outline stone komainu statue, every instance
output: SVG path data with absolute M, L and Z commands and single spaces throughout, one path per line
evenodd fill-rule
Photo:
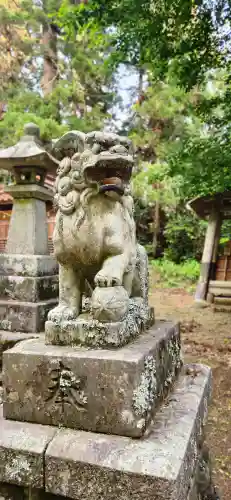
M 112 134 L 93 132 L 86 135 L 76 131 L 66 134 L 54 144 L 53 155 L 60 160 L 55 185 L 55 203 L 57 211 L 53 240 L 54 246 L 54 253 L 60 265 L 59 305 L 49 313 L 46 329 L 48 343 L 70 343 L 65 341 L 65 330 L 75 329 L 75 343 L 90 343 L 86 340 L 88 327 L 96 324 L 98 331 L 104 332 L 104 340 L 99 345 L 107 344 L 108 333 L 112 323 L 116 323 L 120 344 L 127 342 L 130 335 L 135 336 L 150 323 L 151 314 L 148 305 L 148 267 L 145 249 L 136 243 L 136 230 L 133 215 L 133 201 L 129 187 L 134 159 L 132 143 L 129 139 Z M 89 310 L 83 314 L 83 297 L 89 295 Z M 52 322 L 57 334 L 50 335 L 52 328 Z M 126 326 L 129 330 L 126 335 L 122 334 Z

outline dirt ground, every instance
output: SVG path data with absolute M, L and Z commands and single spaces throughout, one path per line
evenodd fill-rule
M 231 500 L 231 494 L 231 313 L 218 313 L 209 308 L 196 310 L 193 306 L 193 295 L 182 289 L 155 289 L 154 283 L 151 288 L 150 301 L 155 308 L 156 317 L 162 319 L 174 318 L 181 322 L 182 342 L 185 362 L 199 362 L 209 365 L 213 372 L 213 399 L 210 408 L 207 430 L 207 442 L 212 453 L 214 472 L 214 482 L 218 487 L 222 500 Z

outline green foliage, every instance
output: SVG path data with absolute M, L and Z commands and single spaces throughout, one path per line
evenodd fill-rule
M 195 258 L 199 261 L 202 254 L 204 241 L 206 222 L 200 220 L 190 212 L 183 210 L 178 210 L 178 211 L 170 215 L 166 224 L 164 233 L 166 241 L 165 257 L 177 264 L 186 260 Z
M 181 137 L 177 145 L 169 154 L 168 159 L 171 175 L 184 175 L 184 187 L 183 191 L 184 197 L 188 199 L 199 196 L 220 192 L 231 189 L 231 185 L 230 164 L 231 160 L 230 139 L 231 134 L 230 115 L 230 94 L 226 71 L 214 71 L 207 75 L 206 83 L 202 86 L 196 89 L 195 98 L 195 107 L 188 116 L 188 122 Z
M 162 287 L 188 287 L 191 285 L 196 283 L 199 277 L 200 273 L 200 267 L 199 263 L 195 259 L 187 260 L 181 264 L 177 264 L 165 258 L 163 259 L 150 261 L 155 273 L 160 278 L 157 278 L 157 284 Z
M 2 145 L 8 144 L 18 137 L 25 122 L 31 120 L 41 124 L 43 137 L 47 138 L 54 137 L 71 128 L 87 132 L 93 129 L 102 129 L 109 116 L 108 110 L 114 101 L 114 86 L 113 73 L 104 63 L 105 55 L 109 49 L 111 35 L 102 33 L 94 33 L 84 29 L 80 32 L 74 28 L 67 41 L 64 35 L 59 29 L 56 22 L 57 12 L 61 2 L 52 0 L 43 0 L 39 3 L 28 0 L 19 0 L 16 7 L 9 2 L 9 6 L 1 6 L 4 0 L 0 0 L 0 46 L 4 42 L 4 56 L 0 62 L 0 82 L 2 86 L 0 102 L 4 103 L 7 110 L 0 124 L 0 141 Z M 44 59 L 49 54 L 47 61 L 54 62 L 52 58 L 58 56 L 55 62 L 56 72 L 52 86 L 52 91 L 42 96 L 41 90 L 42 80 L 45 70 Z M 44 31 L 49 30 L 50 22 L 54 28 L 54 38 L 51 42 L 53 53 L 49 52 L 50 48 L 42 39 Z M 8 62 L 9 52 L 7 48 L 10 44 L 12 48 L 12 54 Z M 1 30 L 4 36 L 1 39 Z
M 231 220 L 227 219 L 228 220 L 224 220 L 222 225 L 221 232 L 221 236 L 220 243 L 229 241 L 231 238 Z
M 160 82 L 153 87 L 151 82 L 142 104 L 136 107 L 136 115 L 131 135 L 135 143 L 143 150 L 143 154 L 153 155 L 153 163 L 140 162 L 140 168 L 133 181 L 134 194 L 141 199 L 144 204 L 153 205 L 158 201 L 168 217 L 164 232 L 166 248 L 164 253 L 169 259 L 178 263 L 187 258 L 193 258 L 200 259 L 204 241 L 205 223 L 182 209 L 190 198 L 198 196 L 231 189 L 230 157 L 230 124 L 227 118 L 227 111 L 224 105 L 227 87 L 224 70 L 207 75 L 205 84 L 186 91 L 177 85 L 170 75 L 165 82 Z
M 113 49 L 110 55 L 110 62 L 116 65 L 127 62 L 138 67 L 147 67 L 160 77 L 168 71 L 170 63 L 173 71 L 186 86 L 192 86 L 203 74 L 205 69 L 214 65 L 219 57 L 218 44 L 218 38 L 215 33 L 212 18 L 213 13 L 210 4 L 201 1 L 195 2 L 188 0 L 161 0 L 157 1 L 151 0 L 89 0 L 85 2 L 74 2 L 67 0 L 63 0 L 58 13 L 60 24 L 64 26 L 68 35 L 72 34 L 73 30 L 80 29 L 84 26 L 93 31 L 109 30 L 113 31 Z
M 9 146 L 16 143 L 19 140 L 23 133 L 23 129 L 25 124 L 31 122 L 37 124 L 40 128 L 40 134 L 42 139 L 46 141 L 55 138 L 59 137 L 68 130 L 66 125 L 61 125 L 57 123 L 54 119 L 50 118 L 44 119 L 33 113 L 7 112 L 5 116 L 3 121 L 0 121 L 0 142 L 2 146 Z
M 155 202 L 159 202 L 161 206 L 164 206 L 166 212 L 176 207 L 179 200 L 179 186 L 181 182 L 181 177 L 169 177 L 169 168 L 167 164 L 161 163 L 163 164 L 157 163 L 153 164 L 142 162 L 139 167 L 139 171 L 134 175 L 132 183 L 132 189 L 134 196 L 142 200 L 144 206 L 150 206 L 155 204 Z
M 150 229 L 150 225 L 153 221 L 152 213 L 152 209 L 147 205 L 143 205 L 141 198 L 134 197 L 134 217 L 136 224 L 136 232 L 139 243 L 145 246 L 149 255 L 152 250 L 151 240 L 152 242 L 152 233 Z M 146 247 L 149 246 L 149 248 Z
M 138 149 L 138 168 L 134 174 L 132 183 L 138 227 L 137 233 L 143 242 L 158 248 L 166 245 L 165 256 L 178 263 L 190 258 L 200 258 L 204 235 L 204 223 L 182 209 L 190 198 L 231 188 L 231 148 L 230 36 L 229 29 L 231 6 L 230 1 L 219 0 L 215 2 L 183 0 L 91 0 L 85 1 L 57 0 L 20 0 L 13 5 L 5 0 L 0 0 L 0 46 L 2 53 L 0 64 L 1 103 L 5 104 L 7 110 L 0 122 L 0 142 L 2 146 L 11 144 L 17 141 L 26 122 L 33 121 L 40 126 L 42 136 L 45 140 L 59 136 L 71 128 L 87 132 L 93 129 L 103 129 L 106 123 L 115 126 L 110 111 L 113 105 L 119 102 L 116 84 L 116 71 L 120 63 L 136 69 L 139 74 L 138 99 L 126 124 L 126 130 Z M 51 26 L 56 27 L 53 43 L 57 72 L 52 90 L 48 95 L 42 95 L 41 79 L 44 75 L 44 63 L 48 47 L 43 44 L 42 35 Z
M 208 72 L 203 84 L 196 86 L 187 92 L 179 86 L 169 73 L 165 81 L 154 85 L 150 79 L 149 87 L 146 92 L 141 106 L 136 106 L 136 114 L 133 124 L 131 135 L 137 145 L 152 154 L 154 161 L 167 164 L 168 172 L 168 178 L 176 179 L 178 187 L 178 195 L 184 201 L 194 197 L 231 189 L 231 177 L 230 173 L 231 155 L 230 145 L 231 127 L 231 105 L 227 70 Z
M 152 147 L 155 154 L 158 158 L 166 161 L 166 155 L 183 135 L 185 130 L 189 126 L 186 122 L 186 117 L 192 118 L 194 89 L 188 92 L 177 84 L 176 79 L 172 78 L 170 71 L 164 80 L 156 82 L 152 80 L 152 75 L 149 76 L 149 85 L 146 91 L 141 105 L 135 106 L 136 118 L 134 125 L 131 132 L 132 137 L 138 146 L 145 143 Z

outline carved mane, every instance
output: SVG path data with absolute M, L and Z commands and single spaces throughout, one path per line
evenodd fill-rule
M 100 180 L 96 178 L 91 178 L 91 172 L 98 173 L 98 177 L 104 170 L 106 176 L 111 159 L 116 159 L 119 164 L 126 183 L 129 179 L 131 170 L 132 159 L 130 155 L 130 141 L 125 138 L 121 138 L 122 144 L 118 144 L 118 136 L 110 134 L 107 145 L 105 138 L 102 144 L 102 134 L 97 132 L 86 135 L 78 131 L 74 131 L 65 134 L 58 140 L 54 142 L 52 154 L 60 161 L 57 171 L 57 176 L 54 188 L 55 190 L 54 204 L 64 215 L 71 215 L 77 208 L 83 215 L 77 218 L 80 220 L 84 219 L 85 210 L 92 196 L 96 196 L 100 191 L 115 189 L 119 195 L 118 200 L 123 204 L 124 193 L 127 194 L 119 185 L 111 186 L 100 186 Z M 124 205 L 127 209 L 127 205 L 125 202 Z M 108 145 L 109 151 L 107 150 Z

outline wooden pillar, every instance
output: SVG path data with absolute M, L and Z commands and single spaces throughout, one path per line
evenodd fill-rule
M 201 266 L 200 276 L 195 296 L 195 301 L 202 301 L 206 300 L 207 293 L 211 267 L 219 242 L 221 222 L 221 218 L 219 210 L 213 210 L 210 215 L 208 221 L 208 225 L 206 233 L 203 253 L 202 257 Z
M 221 233 L 221 229 L 223 221 L 223 219 L 221 216 L 221 214 L 219 214 L 219 217 L 216 231 L 214 243 L 212 260 L 211 265 L 210 274 L 209 278 L 215 280 L 216 278 L 216 267 L 218 250 Z

